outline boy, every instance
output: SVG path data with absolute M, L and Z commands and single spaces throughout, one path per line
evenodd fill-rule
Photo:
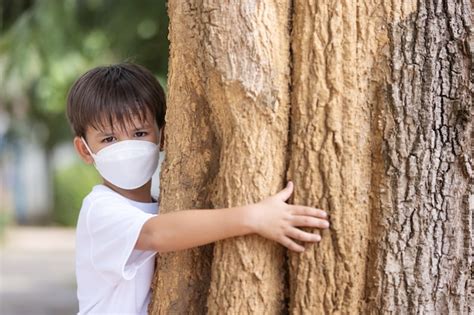
M 85 197 L 78 219 L 76 237 L 76 271 L 80 314 L 146 314 L 150 296 L 150 286 L 154 270 L 154 255 L 158 252 L 176 251 L 206 244 L 231 237 L 255 233 L 280 243 L 292 250 L 300 252 L 305 248 L 293 241 L 320 242 L 320 236 L 297 228 L 303 226 L 328 229 L 327 214 L 321 209 L 285 204 L 294 189 L 291 182 L 280 192 L 258 203 L 226 209 L 187 210 L 157 215 L 158 204 L 151 194 L 151 177 L 157 167 L 159 150 L 163 142 L 164 117 L 166 108 L 164 91 L 152 74 L 143 67 L 132 64 L 120 64 L 91 69 L 75 82 L 68 95 L 67 115 L 75 135 L 74 146 L 81 158 L 88 164 L 94 164 L 103 179 L 103 184 L 95 186 L 90 194 Z

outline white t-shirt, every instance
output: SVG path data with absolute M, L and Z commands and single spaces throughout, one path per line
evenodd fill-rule
M 146 314 L 150 296 L 150 287 L 154 271 L 154 257 L 157 252 L 136 250 L 134 248 L 141 230 L 145 222 L 158 213 L 158 203 L 144 203 L 136 202 L 126 198 L 103 185 L 97 185 L 84 199 L 78 220 L 76 234 L 76 274 L 78 289 L 77 294 L 79 302 L 79 314 Z

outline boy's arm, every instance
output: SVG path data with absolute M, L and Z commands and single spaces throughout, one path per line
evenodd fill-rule
M 222 209 L 186 210 L 159 215 L 150 219 L 144 224 L 135 247 L 141 250 L 155 250 L 159 252 L 175 251 L 195 247 L 231 237 L 255 233 L 267 238 L 278 242 L 292 250 L 302 252 L 304 247 L 296 243 L 293 239 L 309 242 L 318 242 L 321 238 L 319 234 L 306 232 L 296 228 L 302 226 L 320 228 L 328 228 L 327 214 L 321 210 L 309 207 L 290 205 L 284 202 L 290 197 L 294 185 L 290 182 L 286 188 L 278 193 L 258 203 L 240 207 Z

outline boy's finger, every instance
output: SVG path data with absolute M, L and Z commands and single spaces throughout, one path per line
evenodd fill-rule
M 330 225 L 328 221 L 323 219 L 313 217 L 309 216 L 302 216 L 298 215 L 293 217 L 291 221 L 292 225 L 300 227 L 312 227 L 321 229 L 325 229 L 329 227 Z
M 298 252 L 303 252 L 305 248 L 294 241 L 288 237 L 285 236 L 280 243 L 287 248 L 293 251 Z
M 286 235 L 294 239 L 305 242 L 317 242 L 321 241 L 321 236 L 318 234 L 314 233 L 306 232 L 300 229 L 296 228 L 293 227 L 286 232 Z
M 292 193 L 294 187 L 292 182 L 290 180 L 287 184 L 287 186 L 282 190 L 276 194 L 276 197 L 283 201 L 284 201 L 288 200 Z
M 298 205 L 294 205 L 290 208 L 292 209 L 292 213 L 296 215 L 303 215 L 316 217 L 323 218 L 328 218 L 328 214 L 324 210 L 311 207 L 302 206 Z

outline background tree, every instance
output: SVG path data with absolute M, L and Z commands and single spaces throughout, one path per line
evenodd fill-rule
M 354 313 L 425 313 L 448 314 L 470 313 L 472 283 L 469 277 L 472 254 L 472 210 L 469 206 L 469 197 L 472 193 L 471 120 L 472 88 L 470 81 L 472 64 L 471 6 L 468 1 L 338 1 L 249 1 L 226 3 L 215 1 L 189 0 L 169 2 L 170 31 L 169 110 L 167 114 L 166 159 L 162 176 L 162 212 L 191 208 L 231 206 L 256 201 L 278 190 L 288 178 L 296 182 L 293 202 L 317 206 L 329 210 L 332 225 L 320 245 L 309 246 L 304 254 L 284 253 L 282 247 L 252 236 L 226 240 L 211 246 L 158 256 L 151 313 L 272 314 L 291 312 L 295 314 Z

